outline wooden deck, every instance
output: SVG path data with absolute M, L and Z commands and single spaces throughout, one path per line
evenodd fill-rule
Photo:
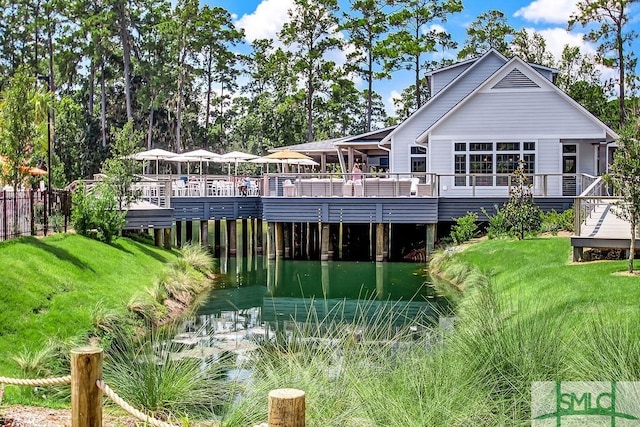
M 624 249 L 629 248 L 631 239 L 630 224 L 616 215 L 613 205 L 618 199 L 607 198 L 595 203 L 576 234 L 571 237 L 571 242 L 574 249 L 573 260 L 578 261 L 582 259 L 583 248 L 617 248 Z

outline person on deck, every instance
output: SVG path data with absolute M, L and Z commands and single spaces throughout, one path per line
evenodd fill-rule
M 352 170 L 352 178 L 354 181 L 358 181 L 362 179 L 362 171 L 360 168 L 358 163 L 355 163 Z

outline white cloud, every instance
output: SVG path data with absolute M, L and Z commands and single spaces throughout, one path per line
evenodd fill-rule
M 449 32 L 442 26 L 437 24 L 432 24 L 428 29 L 426 32 L 429 33 L 433 31 L 433 32 L 438 33 L 445 33 Z
M 245 31 L 246 38 L 250 43 L 257 39 L 270 38 L 275 40 L 284 23 L 288 20 L 288 11 L 293 5 L 293 0 L 263 0 L 252 14 L 245 14 L 235 23 L 237 27 L 243 28 Z
M 401 99 L 401 93 L 396 90 L 391 90 L 385 104 L 385 109 L 388 115 L 395 115 L 396 111 L 396 107 L 393 100 L 397 100 Z
M 554 57 L 558 62 L 561 58 L 564 45 L 577 46 L 583 54 L 593 55 L 596 53 L 596 49 L 591 43 L 584 41 L 582 33 L 569 32 L 562 28 L 553 28 L 538 30 L 531 28 L 526 28 L 530 34 L 535 31 L 542 35 L 546 41 L 547 49 Z M 598 68 L 600 70 L 603 82 L 609 79 L 615 77 L 615 70 L 599 65 Z
M 542 22 L 562 24 L 566 24 L 568 21 L 571 15 L 576 9 L 577 0 L 535 0 L 527 6 L 521 8 L 515 12 L 514 16 L 536 23 Z

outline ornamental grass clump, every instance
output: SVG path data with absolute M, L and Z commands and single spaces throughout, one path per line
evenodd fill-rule
M 126 401 L 135 407 L 147 411 L 156 418 L 176 420 L 181 417 L 211 419 L 216 416 L 216 410 L 234 395 L 232 384 L 222 382 L 227 367 L 223 361 L 217 362 L 209 360 L 205 364 L 203 359 L 186 350 L 182 345 L 173 340 L 178 331 L 174 324 L 166 327 L 153 329 L 150 335 L 140 339 L 127 335 L 119 338 L 105 353 L 104 370 L 105 382 Z

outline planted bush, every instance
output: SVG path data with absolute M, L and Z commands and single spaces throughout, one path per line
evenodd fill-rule
M 452 227 L 452 230 L 450 236 L 457 245 L 468 241 L 476 236 L 478 232 L 478 227 L 477 223 L 478 217 L 477 213 L 467 212 L 467 214 L 461 217 L 453 219 L 455 223 Z

